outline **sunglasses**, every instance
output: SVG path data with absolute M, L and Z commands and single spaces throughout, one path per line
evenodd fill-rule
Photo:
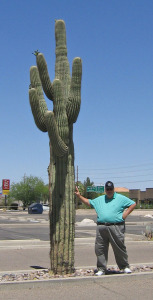
M 109 187 L 111 188 L 106 188 L 106 191 L 113 191 L 113 188 Z

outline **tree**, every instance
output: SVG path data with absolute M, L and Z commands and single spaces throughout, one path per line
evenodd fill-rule
M 80 110 L 81 96 L 82 63 L 80 58 L 78 57 L 73 60 L 72 71 L 72 78 L 70 75 L 69 63 L 67 57 L 66 35 L 65 24 L 63 20 L 56 20 L 55 25 L 56 51 L 55 76 L 55 80 L 51 83 L 48 72 L 47 64 L 42 53 L 35 51 L 37 65 L 30 68 L 30 78 L 31 82 L 29 92 L 30 103 L 35 122 L 38 128 L 43 132 L 48 132 L 50 143 L 50 164 L 48 170 L 49 177 L 50 227 L 50 251 L 51 271 L 55 274 L 64 274 L 74 272 L 74 241 L 75 219 L 74 184 L 74 156 L 73 133 L 73 125 L 76 121 Z M 53 101 L 53 111 L 48 110 L 43 94 L 42 87 L 47 97 Z
M 31 203 L 36 202 L 45 202 L 49 195 L 49 187 L 44 184 L 43 180 L 37 177 L 31 176 L 27 177 L 25 174 L 24 176 L 20 182 L 18 183 L 12 183 L 9 195 L 9 198 L 12 198 L 16 200 L 20 200 L 23 202 L 23 206 L 24 208 L 30 205 Z
M 97 197 L 97 193 L 95 192 L 87 192 L 87 186 L 94 186 L 94 182 L 91 182 L 89 177 L 88 176 L 84 182 L 84 191 L 83 195 L 84 197 L 89 199 L 93 199 Z

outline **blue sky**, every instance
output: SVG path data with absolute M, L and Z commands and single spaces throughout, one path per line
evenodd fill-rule
M 63 19 L 66 24 L 68 55 L 71 70 L 73 58 L 77 56 L 81 56 L 83 63 L 82 92 L 82 101 L 80 113 L 77 121 L 74 125 L 75 167 L 78 167 L 79 180 L 84 181 L 87 176 L 97 185 L 103 185 L 107 179 L 114 181 L 115 185 L 130 188 L 139 188 L 143 190 L 147 187 L 153 187 L 153 17 L 153 0 L 58 0 L 54 1 L 50 0 L 39 1 L 33 0 L 0 0 L 0 37 L 1 41 L 0 54 L 0 138 L 1 143 L 0 150 L 0 179 L 10 179 L 11 183 L 20 181 L 25 174 L 41 177 L 46 184 L 48 182 L 47 169 L 49 162 L 49 141 L 47 133 L 40 132 L 34 122 L 29 103 L 28 89 L 30 81 L 29 76 L 30 66 L 35 65 L 35 58 L 32 52 L 37 49 L 44 54 L 47 62 L 51 80 L 54 80 L 55 54 L 55 19 Z M 50 102 L 46 99 L 48 108 L 52 109 Z

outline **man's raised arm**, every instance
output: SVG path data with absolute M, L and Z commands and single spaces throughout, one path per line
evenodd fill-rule
M 75 194 L 81 201 L 82 202 L 87 205 L 90 206 L 89 200 L 81 195 L 77 187 L 76 186 Z

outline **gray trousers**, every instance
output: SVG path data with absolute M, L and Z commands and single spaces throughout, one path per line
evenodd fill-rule
M 129 267 L 128 261 L 128 257 L 125 245 L 124 244 L 124 240 L 125 226 L 124 224 L 122 225 L 112 225 L 108 226 L 104 225 L 97 225 L 96 236 L 95 249 L 95 253 L 97 257 L 97 268 L 106 271 L 107 267 L 108 255 L 109 243 L 111 244 L 115 257 L 116 262 L 119 268 L 119 269 L 123 269 L 127 267 Z

